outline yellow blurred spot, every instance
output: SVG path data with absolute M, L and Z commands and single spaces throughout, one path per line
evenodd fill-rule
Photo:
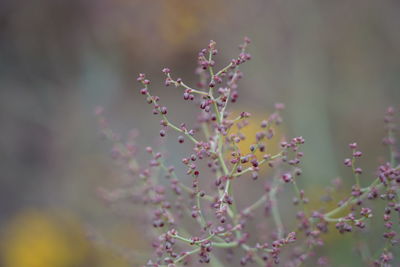
M 73 216 L 61 215 L 43 211 L 24 211 L 9 222 L 4 234 L 0 240 L 0 266 L 9 267 L 85 267 L 89 266 L 106 267 L 128 267 L 129 265 L 124 257 L 107 245 L 103 246 L 94 243 L 86 237 L 85 229 L 81 226 Z
M 6 231 L 2 253 L 3 263 L 5 267 L 63 267 L 76 266 L 81 263 L 88 252 L 88 246 L 77 224 L 70 221 L 65 221 L 39 212 L 31 211 L 17 216 L 10 224 Z

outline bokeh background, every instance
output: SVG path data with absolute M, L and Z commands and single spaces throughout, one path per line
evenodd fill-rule
M 196 53 L 211 39 L 215 40 L 220 51 L 218 62 L 226 62 L 237 53 L 237 46 L 245 35 L 254 40 L 249 50 L 254 59 L 241 68 L 246 76 L 241 82 L 241 97 L 236 109 L 249 111 L 263 119 L 273 108 L 273 103 L 282 101 L 286 104 L 284 133 L 288 136 L 301 135 L 306 139 L 302 186 L 316 192 L 322 191 L 336 177 L 348 177 L 349 173 L 342 165 L 342 159 L 348 154 L 347 143 L 357 141 L 365 155 L 361 164 L 367 177 L 371 177 L 380 158 L 387 154 L 380 141 L 384 133 L 382 119 L 385 108 L 389 105 L 400 106 L 400 2 L 393 0 L 382 1 L 364 0 L 311 1 L 267 0 L 242 1 L 238 0 L 155 0 L 151 1 L 127 0 L 47 0 L 23 1 L 1 0 L 0 5 L 0 227 L 0 266 L 11 267 L 130 266 L 144 263 L 135 256 L 149 247 L 135 226 L 136 221 L 128 218 L 120 219 L 96 198 L 96 187 L 111 184 L 118 174 L 110 157 L 110 146 L 100 138 L 93 111 L 96 106 L 103 106 L 113 128 L 124 136 L 134 127 L 142 133 L 138 138 L 142 144 L 154 144 L 158 135 L 158 120 L 151 115 L 151 110 L 138 94 L 135 79 L 139 72 L 146 72 L 155 85 L 154 90 L 172 110 L 176 120 L 190 120 L 193 113 L 188 112 L 178 90 L 163 87 L 161 69 L 167 66 L 191 84 L 195 82 Z M 332 237 L 332 250 L 325 252 L 334 256 L 334 266 L 361 266 L 357 258 L 352 257 L 352 240 L 339 241 Z M 98 233 L 95 244 L 87 239 L 88 228 Z

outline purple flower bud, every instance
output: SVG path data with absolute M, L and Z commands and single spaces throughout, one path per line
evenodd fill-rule
M 164 137 L 166 134 L 166 132 L 163 128 L 161 131 L 160 129 L 160 133 L 159 131 L 161 137 Z
M 145 74 L 141 73 L 140 73 L 137 79 L 137 81 L 141 82 L 142 81 L 144 80 L 145 76 Z
M 144 88 L 140 90 L 140 92 L 142 95 L 146 95 L 148 92 L 149 91 L 145 88 Z
M 261 128 L 266 128 L 268 125 L 268 121 L 264 120 L 261 122 Z
M 349 145 L 350 149 L 356 149 L 357 147 L 357 143 L 350 143 Z
M 290 173 L 286 173 L 281 176 L 282 180 L 286 183 L 292 182 L 292 175 Z
M 186 92 L 183 94 L 184 101 L 185 100 L 189 100 L 190 94 Z
M 161 113 L 165 115 L 166 113 L 167 115 L 167 111 L 168 112 L 166 107 L 164 106 L 160 108 Z
M 276 103 L 275 106 L 276 111 L 277 110 L 281 110 L 285 109 L 285 105 L 282 103 Z

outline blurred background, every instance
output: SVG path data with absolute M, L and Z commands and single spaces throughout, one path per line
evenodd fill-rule
M 156 144 L 159 122 L 138 92 L 137 74 L 144 71 L 153 82 L 153 90 L 170 109 L 177 121 L 190 121 L 193 115 L 181 100 L 181 90 L 163 87 L 162 67 L 169 67 L 189 84 L 195 84 L 196 54 L 211 39 L 216 41 L 219 50 L 218 61 L 221 67 L 238 53 L 237 46 L 245 35 L 253 40 L 249 50 L 254 59 L 242 67 L 245 77 L 240 83 L 240 97 L 235 109 L 250 111 L 262 120 L 273 108 L 273 102 L 286 103 L 284 133 L 289 137 L 302 135 L 306 140 L 302 187 L 322 190 L 336 177 L 348 178 L 349 174 L 341 162 L 350 153 L 346 145 L 356 140 L 365 156 L 360 163 L 367 177 L 372 177 L 377 163 L 387 152 L 380 144 L 384 133 L 382 118 L 386 107 L 392 105 L 399 109 L 400 97 L 400 2 L 364 0 L 311 1 L 265 0 L 244 1 L 234 0 L 155 0 L 151 1 L 127 0 L 47 0 L 23 1 L 1 0 L 0 5 L 0 182 L 0 267 L 133 266 L 144 262 L 137 259 L 132 251 L 139 252 L 149 246 L 135 228 L 136 221 L 128 219 L 120 220 L 97 199 L 96 187 L 111 184 L 117 173 L 110 157 L 110 145 L 101 140 L 93 111 L 96 106 L 103 106 L 113 128 L 124 136 L 134 127 L 142 133 L 138 138 L 142 144 Z M 348 266 L 353 244 L 334 241 L 336 257 L 333 266 Z M 97 236 L 95 245 L 86 237 L 88 228 L 104 237 L 105 243 Z M 360 264 L 356 258 L 353 266 Z

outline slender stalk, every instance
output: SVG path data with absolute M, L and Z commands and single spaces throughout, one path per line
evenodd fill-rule
M 159 159 L 158 162 L 160 163 L 160 167 L 167 173 L 170 173 L 172 176 L 174 178 L 178 180 L 179 180 L 175 172 L 175 171 L 170 172 L 168 168 L 166 166 L 163 160 Z M 178 185 L 180 187 L 185 191 L 190 194 L 196 194 L 196 192 L 191 188 L 185 185 L 181 182 L 179 182 Z M 209 201 L 213 202 L 215 198 L 209 195 L 205 194 L 202 198 L 208 201 Z M 155 156 L 153 152 L 153 157 Z
M 191 251 L 187 252 L 181 256 L 174 260 L 174 263 L 178 263 L 180 262 L 187 257 L 200 251 L 200 247 L 196 248 Z
M 192 88 L 185 84 L 186 83 L 181 82 L 180 85 L 185 88 L 189 90 L 192 93 L 194 93 L 202 95 L 208 96 L 208 93 L 206 92 L 195 89 Z
M 218 243 L 214 243 L 213 241 L 212 246 L 220 248 L 231 248 L 236 247 L 238 246 L 238 242 L 234 241 L 235 242 L 221 243 L 223 242 Z
M 277 228 L 277 233 L 278 239 L 282 239 L 283 238 L 283 234 L 284 232 L 282 220 L 280 215 L 277 201 L 276 197 L 276 193 L 278 188 L 277 186 L 270 190 L 269 196 L 271 201 L 271 210 L 273 219 Z
M 193 240 L 186 238 L 183 237 L 177 234 L 176 235 L 172 235 L 172 237 L 176 239 L 193 245 L 197 245 L 209 240 L 215 236 L 215 234 L 211 234 L 207 237 L 201 240 L 197 241 L 194 242 Z
M 201 210 L 200 195 L 200 193 L 198 193 L 197 192 L 196 197 L 197 208 L 199 212 L 199 220 L 202 227 L 205 228 L 206 226 L 206 222 L 204 218 L 203 213 Z
M 210 74 L 211 79 L 213 82 L 214 78 L 214 72 L 212 67 L 210 65 L 209 68 L 208 67 Z M 211 52 L 210 50 L 209 55 L 208 61 L 211 62 L 212 58 L 212 50 Z
M 188 90 L 192 93 L 194 93 L 202 95 L 208 95 L 208 93 L 200 90 L 195 89 L 187 85 L 182 81 L 178 82 L 178 81 L 173 80 L 169 72 L 167 75 L 167 76 L 173 84 L 177 87 L 181 86 L 182 87 Z
M 258 250 L 256 248 L 252 248 L 245 244 L 242 244 L 241 246 L 245 251 L 250 252 L 251 252 L 254 260 L 259 266 L 265 266 L 265 262 L 264 261 L 257 253 Z M 269 249 L 265 249 L 266 252 L 271 252 L 273 251 Z
M 167 125 L 176 131 L 181 133 L 183 134 L 193 142 L 193 143 L 197 144 L 200 142 L 198 141 L 191 135 L 186 131 L 183 130 L 176 126 L 168 120 L 168 118 L 164 115 L 162 115 L 163 119 L 167 122 Z
M 229 171 L 223 158 L 223 156 L 222 152 L 218 152 L 218 159 L 220 163 L 224 173 L 224 175 L 228 175 L 229 173 Z
M 258 200 L 251 205 L 246 208 L 243 210 L 243 214 L 246 215 L 250 213 L 251 212 L 256 209 L 267 201 L 267 197 L 264 193 Z
M 344 203 L 340 206 L 329 212 L 324 214 L 324 218 L 325 220 L 339 213 L 351 205 L 356 203 L 358 200 L 362 200 L 366 198 L 368 196 L 367 192 L 368 194 L 372 189 L 373 188 L 379 189 L 385 186 L 383 185 L 385 184 L 379 183 L 379 178 L 378 178 L 374 180 L 374 181 L 371 185 L 360 190 L 364 193 L 359 197 L 358 198 L 352 197 L 351 197 Z
M 214 253 L 210 253 L 211 255 L 211 259 L 210 263 L 212 267 L 224 267 L 223 263 L 222 263 Z
M 176 131 L 181 133 L 183 134 L 194 143 L 197 145 L 199 142 L 193 136 L 189 134 L 189 132 L 183 130 L 178 127 L 169 121 L 166 115 L 161 112 L 160 108 L 158 108 L 158 113 L 159 111 L 162 116 L 163 120 L 166 121 L 167 125 Z M 149 98 L 153 99 L 153 97 L 149 92 L 148 87 L 148 85 L 145 85 L 146 90 L 147 88 L 147 92 L 146 94 Z M 153 101 L 155 100 L 151 100 Z
M 353 156 L 351 163 L 351 166 L 353 174 L 354 175 L 357 187 L 360 188 L 360 182 L 359 175 L 360 174 L 356 173 L 355 168 L 355 162 L 356 158 Z M 356 150 L 353 150 L 353 154 L 355 151 Z
M 223 73 L 227 71 L 228 69 L 232 67 L 232 63 L 229 63 L 228 65 L 219 71 L 217 72 L 215 76 L 219 76 Z
M 283 151 L 280 152 L 272 156 L 268 159 L 264 159 L 260 161 L 259 162 L 259 166 L 260 166 L 272 160 L 279 158 L 281 156 L 282 156 Z M 245 169 L 242 172 L 233 174 L 233 176 L 240 176 L 246 173 L 253 171 L 253 167 L 249 167 Z

